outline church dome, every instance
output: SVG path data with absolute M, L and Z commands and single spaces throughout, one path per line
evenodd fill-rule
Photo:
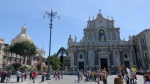
M 31 40 L 27 34 L 20 34 L 16 36 L 15 40 L 22 41 L 31 41 Z
M 26 33 L 27 30 L 25 26 L 23 26 L 21 30 L 21 33 L 18 35 L 13 39 L 12 40 L 12 44 L 14 44 L 16 42 L 27 41 L 32 42 L 30 38 Z

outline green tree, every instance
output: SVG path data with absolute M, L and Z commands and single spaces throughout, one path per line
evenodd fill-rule
M 8 65 L 4 68 L 8 71 L 9 70 L 13 70 L 15 68 L 11 65 Z
M 60 63 L 59 58 L 58 58 L 56 53 L 52 55 L 52 56 L 48 56 L 48 58 L 47 58 L 45 63 L 46 63 L 47 66 L 48 62 L 50 61 L 50 65 L 52 65 L 52 69 L 55 70 L 61 69 L 60 68 Z M 50 59 L 49 61 L 49 57 L 50 57 Z
M 17 50 L 17 47 L 14 47 L 14 45 L 10 45 L 9 49 L 11 54 L 11 57 L 14 52 L 16 55 L 16 59 L 17 57 L 17 52 L 16 54 Z M 17 60 L 15 59 L 16 64 L 17 62 Z
M 68 54 L 67 50 L 63 47 L 62 47 L 58 50 L 57 55 L 58 56 L 60 56 L 61 67 L 61 71 L 63 69 L 64 61 L 63 57 L 64 59 L 64 56 L 67 56 Z
M 29 70 L 31 66 L 26 64 L 22 64 L 20 68 L 21 70 L 26 71 L 24 70 Z
M 32 43 L 28 41 L 20 41 L 22 42 L 18 42 L 13 45 L 11 45 L 10 50 L 15 53 L 21 56 L 23 56 L 24 60 L 24 64 L 27 56 L 29 56 L 27 57 L 32 56 L 36 54 L 36 46 Z

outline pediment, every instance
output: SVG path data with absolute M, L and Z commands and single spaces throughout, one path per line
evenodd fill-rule
M 100 55 L 109 55 L 110 53 L 110 51 L 106 50 L 102 50 L 97 53 Z

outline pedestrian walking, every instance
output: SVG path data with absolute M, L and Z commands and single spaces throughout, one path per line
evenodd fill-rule
M 125 80 L 126 84 L 129 84 L 130 79 L 127 73 L 124 78 L 125 78 Z
M 29 77 L 30 80 L 33 79 L 32 76 L 32 72 L 30 72 L 29 76 L 30 74 L 30 79 Z
M 96 76 L 96 80 L 97 84 L 101 84 L 99 83 L 100 79 L 100 74 L 97 69 L 95 75 Z
M 83 73 L 82 70 L 80 74 L 81 78 L 80 76 L 82 82 L 83 77 Z
M 54 75 L 55 79 L 56 81 L 58 77 L 57 78 L 58 75 L 57 70 Z
M 60 80 L 60 73 L 58 71 L 57 77 L 58 75 L 58 80 Z
M 33 83 L 35 83 L 35 79 L 37 76 L 36 70 L 35 69 L 32 73 Z
M 80 82 L 80 76 L 81 78 L 80 72 L 79 70 L 77 74 L 78 82 Z
M 26 80 L 28 73 L 26 71 L 24 74 L 24 80 Z
M 44 71 L 43 73 L 42 71 L 42 78 L 41 83 L 44 83 L 45 75 Z
M 24 77 L 24 73 L 22 71 L 21 76 L 21 82 L 23 82 Z
M 9 83 L 10 82 L 10 78 L 12 74 L 11 69 L 9 72 L 8 70 L 6 77 L 7 75 L 6 79 L 6 83 Z
M 102 74 L 102 78 L 103 84 L 107 84 L 107 79 L 108 73 L 105 71 L 103 71 Z
M 1 84 L 2 82 L 3 84 L 6 77 L 6 73 L 4 69 L 1 73 Z
M 21 73 L 18 69 L 17 74 L 17 82 L 19 82 L 21 75 Z

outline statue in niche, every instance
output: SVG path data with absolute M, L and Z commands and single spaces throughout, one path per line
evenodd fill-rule
M 101 42 L 105 41 L 104 32 L 103 30 L 100 30 L 99 37 L 99 39 Z

